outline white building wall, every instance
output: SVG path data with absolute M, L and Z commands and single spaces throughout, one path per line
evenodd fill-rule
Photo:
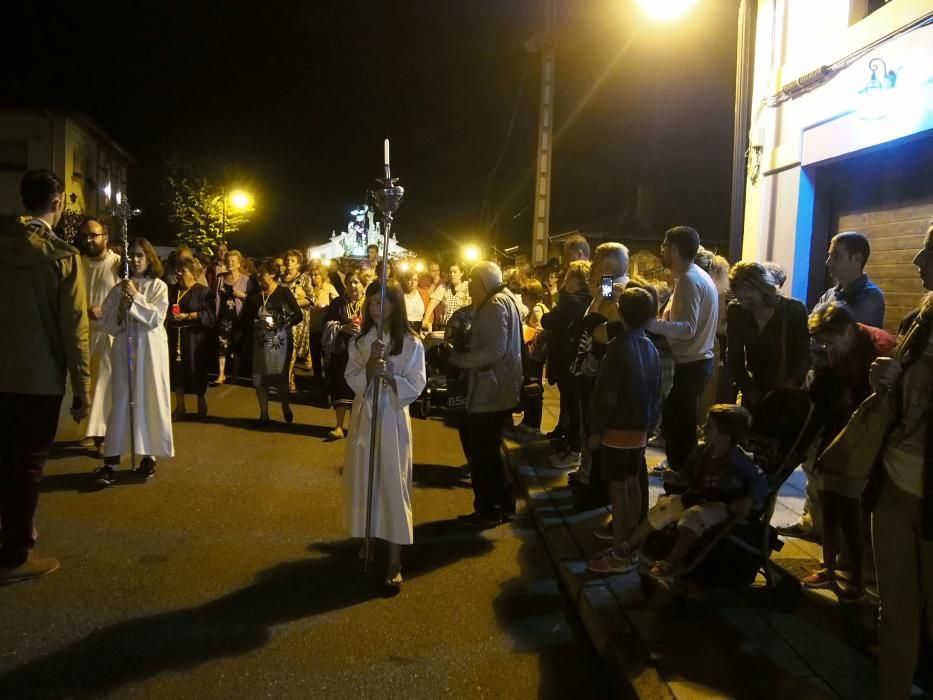
M 797 296 L 806 296 L 809 259 L 802 261 L 806 241 L 797 240 L 802 230 L 799 219 L 806 215 L 799 194 L 807 192 L 801 168 L 933 128 L 933 25 L 896 37 L 868 52 L 815 90 L 771 108 L 763 100 L 779 92 L 782 86 L 824 65 L 829 65 L 865 47 L 933 11 L 933 0 L 894 0 L 866 18 L 849 27 L 850 0 L 759 0 L 749 145 L 758 154 L 757 167 L 754 157 L 746 186 L 746 205 L 742 257 L 749 260 L 776 260 L 789 272 L 787 287 Z M 864 99 L 859 93 L 871 77 L 868 62 L 879 57 L 898 74 L 896 96 L 883 119 L 863 120 Z
M 70 194 L 76 195 L 75 205 L 90 215 L 104 214 L 111 202 L 102 191 L 105 184 L 104 175 L 109 175 L 112 194 L 126 189 L 126 161 L 112 146 L 74 120 L 62 115 L 45 115 L 38 113 L 9 111 L 0 113 L 0 141 L 22 141 L 27 143 L 27 156 L 26 169 L 50 169 L 62 179 L 66 188 L 67 204 L 71 206 Z M 23 214 L 19 191 L 19 185 L 23 172 L 0 171 L 0 217 Z M 75 155 L 78 154 L 80 178 L 75 175 Z

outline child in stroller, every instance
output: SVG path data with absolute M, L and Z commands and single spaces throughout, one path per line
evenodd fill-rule
M 681 472 L 666 470 L 663 475 L 669 494 L 660 497 L 647 516 L 618 552 L 620 558 L 631 557 L 653 532 L 665 529 L 676 523 L 677 537 L 666 558 L 655 561 L 648 570 L 651 576 L 665 581 L 680 573 L 682 563 L 704 533 L 734 517 L 743 518 L 762 509 L 769 492 L 769 485 L 766 477 L 739 445 L 748 432 L 752 418 L 746 409 L 733 405 L 717 404 L 710 409 L 703 429 L 704 441 L 690 456 Z

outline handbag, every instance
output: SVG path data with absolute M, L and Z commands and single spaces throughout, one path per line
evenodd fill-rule
M 260 318 L 254 321 L 253 333 L 254 337 L 254 373 L 262 376 L 282 374 L 285 370 L 288 353 L 288 335 L 290 328 L 286 326 L 270 326 L 264 319 Z
M 848 483 L 866 482 L 875 467 L 890 427 L 897 417 L 896 393 L 892 387 L 885 387 L 867 397 L 858 407 L 846 425 L 819 456 L 815 465 L 818 472 L 836 477 Z M 915 321 L 895 350 L 894 359 L 901 362 L 919 325 Z

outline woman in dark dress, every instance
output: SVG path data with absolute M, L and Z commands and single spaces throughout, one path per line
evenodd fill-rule
M 216 307 L 218 351 L 218 363 L 219 367 L 217 383 L 222 385 L 226 380 L 226 371 L 229 360 L 232 375 L 235 379 L 239 369 L 240 349 L 234 341 L 235 333 L 245 300 L 255 291 L 255 282 L 241 267 L 244 259 L 238 250 L 229 250 L 225 257 L 225 274 L 218 276 L 216 283 Z
M 329 393 L 335 410 L 336 426 L 328 435 L 333 439 L 341 439 L 345 437 L 344 424 L 347 411 L 351 408 L 355 395 L 352 389 L 347 385 L 344 375 L 348 360 L 348 341 L 358 334 L 362 325 L 363 288 L 358 271 L 354 270 L 347 273 L 344 280 L 345 292 L 331 302 L 326 315 L 322 341 L 326 357 L 326 367 L 325 372 Z
M 176 407 L 172 418 L 181 420 L 186 414 L 184 398 L 187 393 L 197 395 L 199 417 L 207 415 L 207 406 L 205 396 L 207 385 L 207 373 L 211 358 L 210 330 L 215 326 L 215 300 L 211 290 L 196 281 L 201 274 L 201 265 L 196 259 L 185 259 L 176 268 L 177 284 L 169 288 L 170 312 L 166 319 L 170 364 L 170 384 L 176 396 Z
M 810 366 L 810 341 L 807 310 L 801 301 L 781 296 L 778 292 L 773 278 L 764 266 L 756 262 L 738 262 L 732 268 L 729 275 L 730 288 L 735 299 L 727 306 L 727 354 L 729 368 L 734 382 L 742 394 L 742 405 L 751 410 L 758 401 L 771 390 L 784 387 L 797 388 L 802 385 Z
M 291 424 L 294 417 L 289 405 L 288 372 L 294 348 L 294 342 L 291 328 L 302 321 L 303 314 L 295 297 L 288 288 L 277 283 L 271 263 L 264 263 L 257 266 L 257 279 L 259 288 L 250 295 L 245 304 L 241 318 L 244 328 L 251 327 L 253 352 L 252 363 L 252 375 L 260 410 L 259 425 L 267 425 L 270 421 L 268 410 L 268 386 L 274 386 L 281 402 L 285 422 Z

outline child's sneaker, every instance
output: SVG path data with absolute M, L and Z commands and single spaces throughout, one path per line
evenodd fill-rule
M 808 588 L 813 589 L 819 589 L 831 587 L 835 584 L 836 579 L 834 571 L 826 568 L 822 568 L 810 574 L 802 579 L 802 583 Z
M 611 547 L 600 558 L 589 561 L 587 565 L 587 570 L 594 573 L 605 574 L 611 574 L 626 573 L 635 570 L 638 564 L 637 557 L 619 557 Z

